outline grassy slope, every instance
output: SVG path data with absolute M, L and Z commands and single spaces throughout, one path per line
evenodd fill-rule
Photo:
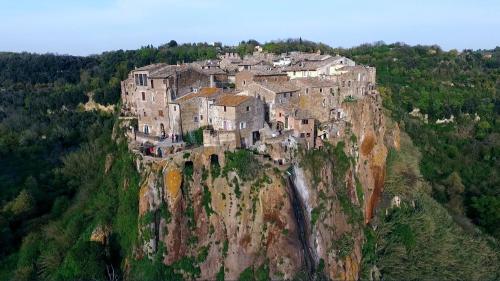
M 422 178 L 419 169 L 420 154 L 407 135 L 403 134 L 401 140 L 401 148 L 400 152 L 390 151 L 384 196 L 381 206 L 374 223 L 377 227 L 375 231 L 369 231 L 368 242 L 365 246 L 364 277 L 368 280 L 368 273 L 372 265 L 376 264 L 380 271 L 384 280 L 498 280 L 500 276 L 498 250 L 495 240 L 487 237 L 476 231 L 466 231 L 455 222 L 445 209 L 430 196 L 430 187 Z M 390 206 L 390 201 L 395 196 L 399 196 L 402 200 L 400 208 Z

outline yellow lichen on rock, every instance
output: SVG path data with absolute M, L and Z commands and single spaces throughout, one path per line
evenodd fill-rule
M 371 153 L 375 145 L 375 138 L 372 132 L 368 132 L 363 139 L 361 146 L 361 151 L 364 156 L 366 156 Z
M 164 186 L 166 194 L 173 199 L 177 198 L 178 195 L 181 187 L 182 181 L 182 175 L 180 170 L 176 168 L 174 168 L 167 171 L 164 176 L 164 180 L 165 186 Z
M 374 147 L 373 151 L 372 160 L 372 165 L 375 166 L 384 167 L 388 151 L 384 144 L 378 144 Z

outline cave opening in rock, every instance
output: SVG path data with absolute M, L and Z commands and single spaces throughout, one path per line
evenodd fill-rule
M 220 175 L 221 169 L 219 162 L 219 158 L 217 154 L 214 154 L 210 155 L 210 169 L 212 177 L 213 178 L 215 178 L 219 176 Z

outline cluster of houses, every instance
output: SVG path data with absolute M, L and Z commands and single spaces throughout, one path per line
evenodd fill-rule
M 128 79 L 122 82 L 122 114 L 136 118 L 138 123 L 134 136 L 138 142 L 148 142 L 159 147 L 182 145 L 186 136 L 203 129 L 203 146 L 219 146 L 229 149 L 288 143 L 302 143 L 307 149 L 321 146 L 321 140 L 334 133 L 329 125 L 345 117 L 341 107 L 342 102 L 355 100 L 368 95 L 375 95 L 375 68 L 356 65 L 354 61 L 345 57 L 311 53 L 295 52 L 278 55 L 263 52 L 259 49 L 254 53 L 243 58 L 233 53 L 226 53 L 217 59 L 177 65 L 155 64 L 135 69 L 130 72 Z

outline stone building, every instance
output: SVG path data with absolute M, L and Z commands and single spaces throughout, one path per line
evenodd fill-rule
M 301 78 L 320 77 L 336 74 L 338 69 L 344 66 L 353 66 L 355 65 L 354 61 L 344 57 L 339 56 L 333 57 L 327 56 L 329 57 L 322 57 L 322 59 L 317 59 L 305 58 L 301 60 L 295 62 L 291 65 L 284 68 L 283 69 L 291 79 Z
M 295 84 L 288 81 L 283 81 L 281 82 L 253 82 L 247 85 L 241 95 L 248 95 L 263 101 L 265 104 L 265 119 L 268 123 L 275 119 L 275 106 L 279 104 L 297 104 L 299 96 L 298 93 L 300 89 Z
M 376 70 L 374 67 L 360 66 L 345 66 L 338 69 L 335 74 L 335 79 L 337 79 L 340 85 L 341 93 L 344 97 L 360 98 L 365 95 L 374 91 L 376 83 Z
M 276 109 L 276 117 L 277 127 L 280 134 L 285 133 L 290 130 L 293 132 L 292 134 L 298 141 L 303 143 L 307 149 L 315 147 L 315 134 L 316 130 L 315 125 L 315 119 L 311 113 L 307 110 L 306 110 L 285 105 L 279 105 Z
M 264 105 L 262 101 L 252 97 L 239 95 L 225 94 L 218 99 L 214 104 L 210 106 L 209 115 L 209 120 L 215 133 L 223 133 L 231 132 L 235 135 L 236 147 L 248 147 L 253 145 L 260 140 L 260 130 L 264 128 Z M 213 140 L 204 139 L 204 143 L 213 143 Z
M 272 70 L 268 68 L 262 68 L 264 69 L 246 70 L 241 71 L 236 74 L 235 79 L 236 89 L 245 89 L 246 86 L 252 82 L 285 82 L 289 80 L 288 76 L 284 73 L 278 70 Z
M 133 70 L 129 75 L 128 79 L 122 82 L 122 97 L 124 110 L 129 111 L 138 118 L 139 132 L 143 134 L 163 138 L 174 136 L 178 139 L 181 135 L 180 111 L 179 107 L 174 100 L 202 87 L 208 87 L 213 83 L 214 79 L 212 75 L 207 74 L 200 70 L 188 65 L 177 65 L 155 64 Z
M 179 103 L 182 128 L 183 134 L 193 131 L 199 128 L 211 125 L 209 121 L 209 108 L 222 93 L 222 89 L 216 88 L 202 88 L 197 92 L 191 93 L 179 98 L 175 101 L 178 105 Z
M 338 80 L 334 79 L 308 78 L 293 79 L 292 81 L 299 89 L 300 87 L 298 102 L 295 106 L 310 112 L 314 118 L 322 122 L 330 120 L 337 114 L 337 110 L 342 102 L 343 98 L 340 93 Z

